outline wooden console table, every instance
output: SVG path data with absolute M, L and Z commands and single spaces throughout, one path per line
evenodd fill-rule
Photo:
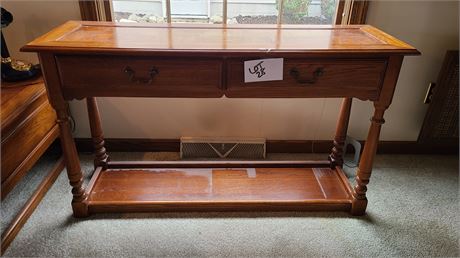
M 81 217 L 100 212 L 173 211 L 189 210 L 344 210 L 356 215 L 364 215 L 367 204 L 366 192 L 378 143 L 384 112 L 390 105 L 404 55 L 420 55 L 416 49 L 371 26 L 334 26 L 216 25 L 141 25 L 70 21 L 26 45 L 21 50 L 38 52 L 51 102 L 57 113 L 62 145 L 65 154 L 67 170 L 73 195 L 72 205 L 74 216 Z M 239 162 L 232 161 L 212 162 L 118 162 L 110 160 L 105 148 L 100 118 L 95 97 L 170 97 L 217 98 L 225 96 L 232 98 L 295 98 L 344 97 L 331 154 L 324 161 L 280 162 L 265 161 Z M 352 98 L 373 101 L 375 109 L 356 178 L 356 186 L 350 186 L 342 170 L 342 154 L 349 118 Z M 95 172 L 89 184 L 84 188 L 79 160 L 70 129 L 67 101 L 86 98 L 95 154 Z M 244 61 L 263 58 L 284 58 L 282 81 L 244 83 Z

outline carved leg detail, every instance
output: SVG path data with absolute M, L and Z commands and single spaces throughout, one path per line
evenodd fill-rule
M 95 157 L 94 162 L 95 167 L 99 166 L 106 167 L 109 160 L 109 156 L 106 152 L 105 144 L 100 118 L 99 112 L 97 104 L 96 98 L 92 97 L 87 97 L 87 106 L 90 125 L 93 144 Z
M 364 215 L 367 205 L 366 190 L 367 192 L 367 185 L 369 182 L 371 175 L 373 162 L 377 149 L 381 127 L 384 122 L 383 116 L 386 109 L 386 107 L 380 107 L 376 106 L 375 109 L 374 115 L 371 120 L 371 124 L 362 155 L 357 172 L 356 181 L 356 185 L 353 190 L 353 196 L 352 209 L 351 213 L 354 215 Z
M 86 200 L 87 198 L 83 184 L 83 174 L 81 170 L 80 163 L 75 145 L 71 133 L 69 116 L 66 108 L 62 110 L 56 110 L 58 119 L 57 121 L 59 125 L 60 131 L 60 140 L 66 163 L 67 174 L 69 179 L 69 182 L 72 187 L 72 196 L 73 194 L 72 204 L 73 212 L 75 217 L 84 217 L 88 215 L 87 206 Z
M 336 166 L 342 166 L 343 164 L 344 143 L 345 143 L 351 110 L 352 98 L 344 98 L 342 104 L 336 129 L 336 133 L 334 139 L 334 143 L 333 141 L 334 146 L 330 155 L 329 154 L 329 159 L 331 162 L 331 167 L 333 168 Z

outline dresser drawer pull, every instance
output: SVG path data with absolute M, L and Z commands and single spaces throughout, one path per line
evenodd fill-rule
M 124 70 L 124 71 L 128 76 L 130 80 L 131 81 L 137 83 L 150 84 L 153 80 L 155 76 L 159 73 L 158 69 L 156 67 L 152 67 L 149 72 L 149 77 L 145 78 L 147 77 L 141 78 L 143 77 L 136 77 L 136 73 L 131 67 L 127 66 Z
M 290 71 L 290 75 L 300 84 L 314 84 L 318 79 L 318 78 L 322 76 L 324 72 L 324 69 L 322 68 L 317 68 L 313 73 L 313 77 L 311 78 L 301 78 L 301 76 L 299 70 L 296 68 L 292 68 Z

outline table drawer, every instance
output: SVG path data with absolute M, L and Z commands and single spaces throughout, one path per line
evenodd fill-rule
M 166 59 L 147 57 L 109 56 L 63 56 L 56 57 L 65 99 L 80 98 L 88 96 L 96 96 L 153 97 L 222 97 L 222 61 L 206 59 Z
M 321 60 L 291 59 L 284 59 L 283 80 L 279 81 L 259 82 L 244 83 L 244 60 L 230 60 L 227 65 L 227 89 L 226 96 L 231 97 L 331 97 L 356 97 L 362 99 L 376 100 L 379 96 L 384 74 L 386 69 L 386 60 L 368 60 L 333 59 Z

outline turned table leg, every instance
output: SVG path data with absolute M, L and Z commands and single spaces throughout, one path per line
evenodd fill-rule
M 374 114 L 371 119 L 371 123 L 370 127 L 362 155 L 357 172 L 356 179 L 356 185 L 353 190 L 353 196 L 352 209 L 351 213 L 354 215 L 364 215 L 367 205 L 366 190 L 367 192 L 367 185 L 369 182 L 371 175 L 374 158 L 376 153 L 380 135 L 381 125 L 385 122 L 383 117 L 386 107 L 380 107 L 376 106 Z
M 385 122 L 383 118 L 385 110 L 388 108 L 392 101 L 396 84 L 399 74 L 403 59 L 403 56 L 391 56 L 388 60 L 387 68 L 383 82 L 382 88 L 378 100 L 374 101 L 374 114 L 371 119 L 371 123 L 357 172 L 356 179 L 356 185 L 353 189 L 352 196 L 353 196 L 351 212 L 354 215 L 364 215 L 367 207 L 367 199 L 366 194 L 367 188 L 371 175 L 374 158 L 377 151 L 377 146 L 379 141 L 379 137 L 382 124 Z
M 97 102 L 95 97 L 89 97 L 86 99 L 87 103 L 87 107 L 91 132 L 92 139 L 94 150 L 95 157 L 94 162 L 94 167 L 102 166 L 102 167 L 106 168 L 109 157 L 106 151 L 102 128 L 100 118 Z
M 88 215 L 87 204 L 86 202 L 87 198 L 83 184 L 83 174 L 81 169 L 77 151 L 71 132 L 69 115 L 66 107 L 63 109 L 56 109 L 58 122 L 60 130 L 60 140 L 66 163 L 67 176 L 72 187 L 72 195 L 73 193 L 72 206 L 73 212 L 75 217 L 84 217 Z
M 51 53 L 39 53 L 40 64 L 41 64 L 49 101 L 52 106 L 55 109 L 60 130 L 60 140 L 66 165 L 67 174 L 70 184 L 72 187 L 72 206 L 74 217 L 84 217 L 88 216 L 87 195 L 83 186 L 83 176 L 77 151 L 71 132 L 69 112 L 67 102 L 64 98 L 61 88 L 59 76 L 54 55 Z
M 342 104 L 339 116 L 337 123 L 336 132 L 333 143 L 334 145 L 331 154 L 329 155 L 329 159 L 331 163 L 331 167 L 339 166 L 342 167 L 343 165 L 343 155 L 345 151 L 344 149 L 344 145 L 346 138 L 349 121 L 351 109 L 352 102 L 352 98 L 343 98 Z

